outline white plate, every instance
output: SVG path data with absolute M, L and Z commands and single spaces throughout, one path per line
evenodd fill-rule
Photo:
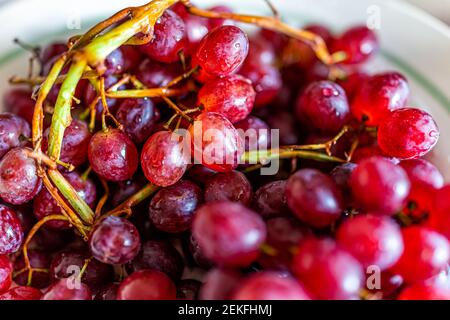
M 439 166 L 448 181 L 450 180 L 450 30 L 448 26 L 420 10 L 403 2 L 391 0 L 272 0 L 284 18 L 291 23 L 299 26 L 308 22 L 321 22 L 339 31 L 352 24 L 371 22 L 380 23 L 378 32 L 382 43 L 382 53 L 367 66 L 372 72 L 392 69 L 402 71 L 410 79 L 413 95 L 409 104 L 426 109 L 432 113 L 437 121 L 441 131 L 441 140 L 431 156 L 433 162 Z M 12 74 L 25 74 L 27 67 L 26 53 L 13 45 L 12 40 L 16 37 L 30 43 L 37 44 L 81 32 L 73 28 L 87 29 L 95 22 L 128 5 L 144 4 L 145 0 L 113 0 L 103 1 L 79 0 L 72 2 L 57 0 L 17 0 L 0 5 L 0 20 L 2 24 L 0 31 L 0 96 L 8 88 L 7 81 Z M 257 14 L 270 14 L 269 10 L 262 0 L 228 0 L 224 1 L 198 0 L 194 1 L 201 6 L 209 6 L 219 3 L 226 3 L 234 7 L 238 12 Z

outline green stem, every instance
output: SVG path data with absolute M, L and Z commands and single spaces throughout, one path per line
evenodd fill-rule
M 117 207 L 111 211 L 105 214 L 106 215 L 114 215 L 114 214 L 123 212 L 140 203 L 160 189 L 160 187 L 149 183 L 136 193 L 134 194 Z
M 52 181 L 67 201 L 79 215 L 84 222 L 88 224 L 92 224 L 94 220 L 94 213 L 90 207 L 86 203 L 74 189 L 68 181 L 62 175 L 59 171 L 48 169 L 48 175 Z
M 49 136 L 49 140 L 48 155 L 54 159 L 59 159 L 65 129 L 71 124 L 71 107 L 76 87 L 82 75 L 87 64 L 85 60 L 81 59 L 82 60 L 76 61 L 72 64 L 67 76 L 60 89 L 54 110 Z
M 282 159 L 299 158 L 308 159 L 325 162 L 332 162 L 345 163 L 346 161 L 342 159 L 332 156 L 317 152 L 302 150 L 292 150 L 275 149 L 271 150 L 257 150 L 245 152 L 241 158 L 242 163 L 265 163 L 275 159 Z

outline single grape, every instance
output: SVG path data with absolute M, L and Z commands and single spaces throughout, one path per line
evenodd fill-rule
M 391 111 L 404 107 L 406 103 L 410 93 L 408 82 L 404 76 L 397 72 L 388 72 L 384 73 L 376 74 L 370 77 L 362 83 L 356 93 L 352 102 L 351 109 L 352 114 L 360 121 L 364 121 L 365 124 L 371 126 L 376 126 L 382 123 L 382 119 Z
M 61 279 L 52 284 L 46 291 L 41 298 L 41 300 L 92 300 L 92 295 L 91 291 L 87 285 L 83 283 L 79 283 L 75 284 L 76 279 L 69 278 L 65 279 Z
M 89 161 L 93 170 L 101 177 L 110 181 L 122 181 L 130 179 L 138 168 L 138 152 L 134 144 L 126 134 L 120 130 L 116 129 L 109 129 L 106 131 L 99 131 L 92 137 L 89 144 L 88 153 Z
M 412 226 L 402 230 L 404 245 L 404 251 L 400 259 L 392 269 L 402 276 L 407 283 L 411 284 L 425 280 L 437 274 L 445 269 L 450 259 L 450 245 L 448 240 L 440 234 L 426 227 L 420 226 Z
M 414 215 L 418 215 L 430 213 L 432 211 L 434 196 L 429 196 L 434 194 L 436 190 L 441 188 L 444 183 L 444 178 L 437 168 L 431 163 L 423 159 L 413 159 L 400 162 L 400 166 L 405 170 L 411 183 L 411 190 L 409 196 L 408 195 L 409 207 L 413 204 L 413 209 L 409 211 Z
M 138 68 L 136 75 L 139 80 L 148 88 L 155 88 L 165 86 L 172 80 L 183 73 L 183 69 L 182 69 L 180 64 L 176 63 L 169 64 L 163 63 L 148 59 L 144 59 L 141 63 Z
M 141 270 L 130 275 L 120 284 L 117 294 L 117 300 L 172 300 L 176 299 L 176 288 L 173 282 L 164 273 L 154 270 Z
M 328 133 L 336 133 L 349 121 L 350 115 L 350 110 L 344 89 L 336 83 L 329 81 L 321 81 L 310 84 L 298 98 L 296 106 L 296 115 L 301 124 L 307 128 L 317 130 Z
M 183 279 L 178 283 L 177 288 L 177 299 L 180 300 L 197 300 L 199 291 L 202 284 L 200 281 L 192 279 Z
M 251 275 L 237 288 L 236 292 L 233 296 L 233 299 L 238 300 L 310 300 L 309 296 L 301 285 L 296 280 L 289 278 L 282 278 L 278 273 L 266 271 Z
M 140 50 L 153 59 L 161 62 L 170 63 L 175 62 L 179 60 L 179 51 L 185 51 L 188 44 L 185 24 L 181 17 L 171 10 L 166 10 L 160 18 L 156 22 L 154 28 L 152 40 L 147 44 L 140 46 Z
M 435 193 L 434 197 L 433 202 L 432 210 L 430 220 L 430 224 L 433 228 L 441 233 L 446 236 L 450 242 L 450 189 L 450 185 L 446 185 Z M 425 194 L 424 197 L 429 197 L 429 194 Z
M 68 50 L 67 44 L 63 42 L 54 42 L 47 45 L 42 49 L 40 53 L 39 58 L 41 64 L 44 65 L 48 62 L 53 58 L 59 56 Z
M 243 65 L 239 72 L 239 74 L 250 80 L 252 82 L 256 95 L 254 104 L 256 109 L 267 105 L 271 103 L 276 99 L 280 92 L 283 84 L 280 72 L 274 65 L 262 64 L 248 60 Z
M 193 151 L 194 159 L 210 169 L 221 172 L 228 172 L 236 168 L 240 160 L 243 150 L 243 142 L 238 132 L 228 119 L 218 113 L 210 112 L 206 112 L 201 114 L 195 119 L 194 124 L 189 127 L 189 131 L 193 144 Z
M 246 33 L 236 26 L 230 26 L 228 25 L 219 27 L 211 31 L 203 38 L 198 47 L 194 57 L 195 61 L 206 73 L 217 76 L 224 76 L 230 74 L 239 68 L 245 59 L 248 53 L 249 43 Z
M 134 272 L 147 269 L 156 270 L 164 273 L 174 281 L 179 281 L 183 273 L 184 263 L 180 254 L 168 241 L 158 240 L 150 240 L 143 243 L 141 250 L 134 260 L 128 264 L 127 269 L 130 272 Z
M 115 49 L 105 58 L 104 65 L 101 67 L 104 68 L 104 76 L 116 75 L 120 74 L 124 72 L 124 66 L 125 62 L 124 60 L 123 51 L 119 49 Z
M 199 208 L 194 219 L 192 233 L 206 257 L 221 265 L 241 267 L 247 266 L 255 260 L 259 254 L 259 249 L 266 237 L 266 228 L 264 223 L 258 215 L 240 204 L 225 201 L 208 203 Z
M 199 92 L 198 95 L 198 104 L 203 106 L 207 112 L 216 112 L 223 115 L 233 123 L 237 122 L 246 118 L 252 110 L 255 99 L 255 93 L 251 81 L 239 75 L 230 75 L 225 77 L 216 79 L 206 82 Z
M 299 137 L 298 126 L 294 118 L 291 113 L 287 112 L 279 112 L 270 115 L 267 119 L 267 122 L 270 127 L 275 130 L 279 130 L 279 141 L 280 145 L 296 145 L 299 141 Z
M 88 84 L 84 90 L 82 95 L 83 97 L 82 101 L 89 107 L 94 101 L 97 98 L 98 94 L 96 90 L 92 85 Z M 117 76 L 113 75 L 109 75 L 104 78 L 105 90 L 116 84 L 119 80 Z M 119 100 L 110 98 L 106 98 L 107 105 L 110 112 L 114 115 L 118 106 Z M 102 101 L 98 101 L 95 107 L 96 113 L 95 111 L 96 120 L 101 122 L 103 110 L 103 105 Z M 117 90 L 121 90 L 125 89 L 125 86 L 120 86 Z
M 225 25 L 233 25 L 234 22 L 231 20 L 216 18 L 210 18 L 208 21 L 209 29 L 212 30 L 218 27 Z M 219 5 L 209 8 L 210 11 L 221 13 L 233 13 L 233 10 L 229 7 L 225 5 Z
M 259 35 L 256 35 L 249 38 L 249 50 L 248 55 L 246 59 L 245 64 L 250 63 L 262 65 L 274 65 L 276 61 L 276 54 L 270 42 L 265 39 Z
M 98 290 L 103 286 L 114 280 L 114 271 L 111 265 L 104 264 L 94 259 L 86 262 L 90 256 L 86 252 L 64 251 L 56 254 L 51 263 L 50 268 L 50 274 L 52 279 L 57 280 L 69 278 L 72 276 L 77 276 L 76 270 L 81 270 L 87 262 L 87 266 L 83 273 L 81 280 L 84 283 L 92 290 Z
M 155 194 L 150 203 L 149 208 L 149 217 L 153 224 L 159 229 L 165 232 L 174 233 L 179 233 L 189 230 L 191 226 L 195 211 L 203 200 L 203 191 L 196 185 L 189 181 L 182 180 L 173 185 L 162 189 Z
M 348 219 L 342 224 L 339 227 L 336 235 L 338 244 L 345 249 L 361 262 L 364 267 L 375 265 L 382 271 L 386 270 L 396 263 L 403 252 L 404 246 L 400 227 L 392 220 L 388 217 L 369 215 L 361 215 Z
M 78 194 L 91 208 L 95 207 L 97 197 L 97 193 L 95 185 L 93 181 L 89 179 L 83 180 L 77 172 L 64 173 L 64 176 Z M 57 214 L 61 214 L 61 209 L 58 203 L 48 191 L 45 187 L 36 196 L 34 200 L 34 210 L 33 210 L 35 217 L 39 220 L 43 219 L 45 216 Z M 48 221 L 45 226 L 55 229 L 66 229 L 70 228 L 70 224 L 65 221 Z
M 28 157 L 27 152 L 31 152 L 33 150 L 26 148 L 14 148 L 7 152 L 0 161 L 0 197 L 5 201 L 11 204 L 18 205 L 23 204 L 31 200 L 41 190 L 41 180 L 37 173 L 37 167 L 34 159 Z
M 206 182 L 210 177 L 214 176 L 217 172 L 199 164 L 195 165 L 193 165 L 187 172 L 189 179 L 196 183 L 198 185 L 202 187 L 206 184 Z
M 439 130 L 432 116 L 423 110 L 411 108 L 403 108 L 393 111 L 383 119 L 378 130 L 378 143 L 381 149 L 386 155 L 403 159 L 412 159 L 419 158 L 425 155 L 435 146 L 438 141 L 439 135 Z
M 345 78 L 336 80 L 338 81 L 336 82 L 343 88 L 346 93 L 349 102 L 352 103 L 355 96 L 359 89 L 362 85 L 369 77 L 369 75 L 361 71 L 355 71 L 355 72 L 348 74 Z
M 199 245 L 197 240 L 191 235 L 188 240 L 188 251 L 189 257 L 193 259 L 194 265 L 200 266 L 199 267 L 207 270 L 208 269 L 213 265 L 212 261 L 206 257 Z
M 200 300 L 221 300 L 230 299 L 232 295 L 234 290 L 242 283 L 242 275 L 235 270 L 231 269 L 225 269 L 217 268 L 213 269 L 206 274 L 204 278 L 204 282 L 200 290 L 199 295 Z
M 189 159 L 186 151 L 188 147 L 183 136 L 179 135 L 175 132 L 163 131 L 159 131 L 152 135 L 147 141 L 142 149 L 141 158 L 141 166 L 145 176 L 151 182 L 156 185 L 164 187 L 172 185 L 179 181 L 184 174 L 186 170 Z
M 12 288 L 6 292 L 0 295 L 0 300 L 40 300 L 42 295 L 41 291 L 35 288 L 27 286 L 17 286 L 13 288 Z
M 263 216 L 263 218 L 269 218 L 275 216 L 284 214 L 289 212 L 289 208 L 287 204 L 286 196 L 285 192 L 286 188 L 286 180 L 278 180 L 266 184 L 259 188 L 255 193 L 253 199 L 253 207 L 257 213 Z
M 245 142 L 245 151 L 256 150 L 266 150 L 270 147 L 271 143 L 270 127 L 264 121 L 257 117 L 251 115 L 246 118 L 234 124 L 235 127 L 238 131 L 241 136 L 241 140 Z
M 0 203 L 0 255 L 11 254 L 16 252 L 19 250 L 24 238 L 24 232 L 21 224 L 14 210 L 11 208 Z
M 267 234 L 267 238 L 265 244 L 275 251 L 264 251 L 260 258 L 258 259 L 258 263 L 265 269 L 287 271 L 292 263 L 293 253 L 298 244 L 304 239 L 309 236 L 311 236 L 311 232 L 295 218 L 290 215 L 269 218 L 266 222 Z
M 356 298 L 363 283 L 363 269 L 357 260 L 347 252 L 339 247 L 332 239 L 318 239 L 310 238 L 301 242 L 298 248 L 298 254 L 295 256 L 292 267 L 292 271 L 305 287 L 315 298 L 327 300 L 337 300 L 352 299 Z
M 353 163 L 349 162 L 336 166 L 330 173 L 331 177 L 339 188 L 347 203 L 351 200 L 351 190 L 349 184 L 349 182 L 352 172 L 356 169 L 357 165 Z
M 356 26 L 347 30 L 334 41 L 332 47 L 333 52 L 343 51 L 346 55 L 346 59 L 341 63 L 348 65 L 357 64 L 367 61 L 369 58 L 377 53 L 379 49 L 379 42 L 376 35 L 373 30 L 370 29 L 365 26 Z
M 51 262 L 51 258 L 50 254 L 46 251 L 42 250 L 33 249 L 28 251 L 28 256 L 30 264 L 33 269 L 32 277 L 31 286 L 35 288 L 42 289 L 48 287 L 50 283 L 50 276 L 48 272 Z M 16 284 L 21 285 L 28 285 L 28 270 L 24 269 L 26 265 L 22 254 L 14 262 L 14 268 L 15 274 L 13 279 Z
M 0 116 L 0 158 L 4 156 L 7 152 L 13 148 L 25 145 L 31 134 L 30 126 L 24 119 L 15 115 L 8 113 L 2 113 Z
M 123 218 L 112 216 L 108 216 L 97 223 L 92 232 L 89 239 L 89 248 L 94 258 L 104 263 L 111 264 L 123 264 L 130 261 L 135 258 L 139 251 L 141 245 L 138 231 L 132 223 Z
M 344 206 L 342 195 L 336 185 L 330 177 L 314 169 L 303 169 L 298 171 L 288 179 L 286 187 L 286 198 L 289 207 L 292 211 L 299 219 L 312 226 L 320 228 L 330 225 L 340 217 Z
M 352 191 L 353 197 L 357 204 L 367 211 L 390 215 L 395 213 L 405 205 L 407 197 L 410 191 L 410 182 L 404 170 L 387 159 L 382 157 L 372 157 L 364 160 L 359 163 L 357 168 L 352 173 L 350 179 L 350 187 Z
M 136 47 L 137 46 L 129 45 L 123 45 L 119 48 L 122 52 L 123 58 L 123 70 L 124 72 L 128 71 L 133 70 L 138 67 L 142 59 L 142 56 L 140 52 Z
M 124 126 L 124 130 L 133 141 L 135 144 L 140 144 L 147 140 L 147 139 L 153 131 L 160 118 L 160 113 L 158 109 L 154 104 L 151 99 L 143 98 L 145 99 L 125 99 L 120 105 L 116 113 L 116 119 Z
M 251 184 L 244 174 L 238 171 L 232 171 L 225 173 L 218 173 L 207 180 L 204 191 L 206 202 L 219 201 L 228 201 L 240 203 L 245 206 L 249 205 L 252 198 L 252 188 Z
M 431 283 L 418 283 L 407 287 L 399 294 L 398 300 L 450 300 L 450 289 L 447 287 L 439 286 L 435 284 Z
M 17 88 L 9 90 L 5 93 L 3 99 L 4 111 L 9 112 L 18 116 L 26 120 L 30 124 L 32 123 L 34 106 L 36 102 L 31 98 L 33 93 L 29 90 L 21 88 Z
M 10 287 L 12 283 L 12 279 L 13 267 L 10 261 L 7 256 L 2 254 L 1 256 L 0 254 L 0 294 L 2 294 L 7 291 Z
M 61 150 L 60 159 L 63 162 L 68 163 L 76 167 L 81 165 L 86 162 L 88 155 L 88 150 L 89 142 L 92 136 L 90 132 L 86 123 L 77 119 L 73 119 L 71 123 L 64 132 L 64 136 L 62 142 L 62 146 Z M 42 144 L 42 150 L 47 153 L 48 145 L 48 139 L 50 128 L 47 128 L 44 132 Z
M 117 293 L 119 286 L 118 284 L 114 283 L 113 283 L 109 285 L 100 290 L 95 296 L 94 299 L 95 300 L 112 301 L 117 300 Z

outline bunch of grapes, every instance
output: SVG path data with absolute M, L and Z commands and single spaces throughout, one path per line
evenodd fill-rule
M 297 30 L 282 23 L 279 18 L 242 16 L 223 6 L 202 10 L 185 1 L 165 0 L 120 12 L 82 36 L 46 46 L 39 54 L 40 74 L 12 81 L 23 85 L 12 89 L 4 96 L 5 113 L 0 114 L 0 300 L 68 300 L 241 299 L 249 300 L 370 299 L 450 299 L 450 186 L 444 186 L 444 179 L 437 167 L 423 158 L 434 148 L 440 132 L 430 113 L 407 104 L 410 92 L 406 77 L 395 71 L 368 74 L 363 66 L 380 48 L 376 34 L 364 26 L 355 26 L 338 35 L 321 25 L 309 25 Z M 261 28 L 249 35 L 236 23 L 249 21 Z M 269 176 L 261 173 L 276 161 L 279 169 Z

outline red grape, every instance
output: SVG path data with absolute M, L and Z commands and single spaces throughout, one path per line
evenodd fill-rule
M 351 109 L 352 114 L 360 121 L 364 121 L 366 125 L 375 126 L 381 124 L 383 118 L 391 111 L 404 107 L 409 96 L 410 91 L 408 83 L 404 76 L 396 72 L 389 72 L 385 73 L 377 74 L 370 77 L 362 83 L 352 102 Z
M 237 167 L 243 150 L 243 142 L 238 132 L 234 127 L 229 120 L 219 113 L 210 112 L 206 112 L 199 115 L 196 119 L 193 125 L 190 126 L 189 130 L 193 144 L 194 159 L 212 170 L 222 172 L 227 172 Z
M 439 130 L 432 116 L 426 112 L 422 110 L 411 108 L 402 108 L 392 112 L 384 118 L 378 130 L 378 143 L 381 149 L 386 155 L 403 159 L 409 159 L 420 158 L 429 152 L 437 143 L 439 136 Z
M 203 106 L 207 112 L 216 112 L 223 115 L 233 123 L 237 122 L 246 118 L 252 110 L 255 99 L 255 92 L 250 81 L 242 76 L 236 75 L 230 75 L 225 77 L 211 80 L 207 82 L 201 89 L 198 94 L 198 104 Z
M 293 279 L 289 278 L 282 278 L 277 272 L 261 272 L 251 276 L 245 280 L 243 284 L 238 288 L 233 296 L 233 299 L 238 300 L 310 300 L 309 296 L 301 285 Z
M 267 122 L 272 129 L 279 130 L 279 143 L 282 145 L 293 145 L 298 143 L 299 139 L 298 127 L 294 117 L 288 112 L 278 112 L 275 114 L 271 114 L 267 121 Z
M 248 53 L 249 43 L 247 35 L 239 28 L 235 26 L 231 26 L 227 25 L 216 28 L 207 34 L 200 43 L 195 54 L 194 60 L 207 74 L 218 76 L 224 76 L 230 74 L 239 68 L 245 59 Z
M 51 278 L 55 280 L 64 279 L 73 276 L 78 276 L 78 274 L 72 274 L 76 269 L 81 271 L 86 261 L 90 256 L 84 252 L 71 252 L 67 251 L 65 252 L 60 252 L 54 257 L 50 266 L 50 270 Z M 94 259 L 88 263 L 80 280 L 87 285 L 93 290 L 97 290 L 110 282 L 114 279 L 114 271 L 112 266 L 104 264 Z
M 0 197 L 7 202 L 15 205 L 19 205 L 29 201 L 41 190 L 41 180 L 37 173 L 37 167 L 34 159 L 28 157 L 27 152 L 31 152 L 33 150 L 26 148 L 13 148 L 0 161 Z
M 412 226 L 402 230 L 402 232 L 405 248 L 401 258 L 393 268 L 393 270 L 400 274 L 406 282 L 411 284 L 425 280 L 437 274 L 445 269 L 450 259 L 450 245 L 448 241 L 444 236 L 428 228 L 420 226 Z
M 180 181 L 173 185 L 162 189 L 155 194 L 150 203 L 149 210 L 149 217 L 155 227 L 165 232 L 174 233 L 178 233 L 186 231 L 190 229 L 195 211 L 203 199 L 203 194 L 200 188 L 190 181 Z
M 189 160 L 186 150 L 187 147 L 183 138 L 175 132 L 163 131 L 159 131 L 152 135 L 147 141 L 142 149 L 141 158 L 141 167 L 147 179 L 154 184 L 163 187 L 169 186 L 175 184 L 185 173 Z
M 400 228 L 394 221 L 387 217 L 368 215 L 357 215 L 357 216 L 346 220 L 338 229 L 336 237 L 338 244 L 345 249 L 361 262 L 366 267 L 373 265 L 379 267 L 382 271 L 387 269 L 396 263 L 399 259 L 403 251 L 404 246 Z
M 436 192 L 433 203 L 431 216 L 430 221 L 431 226 L 441 233 L 446 236 L 450 242 L 450 190 L 450 185 L 447 185 L 442 188 Z M 424 197 L 429 196 L 429 194 L 425 194 Z
M 15 115 L 7 113 L 2 113 L 0 116 L 0 158 L 4 156 L 10 149 L 21 146 L 25 145 L 31 134 L 30 127 L 28 123 L 23 119 Z
M 12 265 L 10 261 L 6 255 L 0 255 L 0 294 L 2 294 L 7 291 L 10 287 L 12 282 L 12 275 L 13 269 Z
M 372 157 L 361 161 L 356 169 L 352 173 L 350 179 L 350 187 L 352 191 L 353 197 L 359 206 L 368 211 L 390 215 L 401 209 L 406 203 L 407 197 L 410 191 L 410 182 L 405 172 L 401 167 L 396 165 L 386 158 L 378 157 Z
M 76 167 L 77 167 L 84 163 L 87 159 L 89 142 L 92 136 L 90 132 L 86 123 L 80 120 L 74 119 L 64 132 L 64 135 L 62 143 L 62 147 L 60 156 L 60 160 L 66 163 L 69 163 Z M 44 133 L 42 145 L 42 150 L 46 153 L 48 144 L 48 139 L 50 128 L 47 128 Z
M 419 283 L 406 287 L 400 294 L 397 300 L 450 300 L 450 289 L 445 287 L 441 287 L 435 284 L 431 283 Z
M 50 254 L 46 251 L 34 249 L 28 251 L 28 257 L 30 262 L 30 266 L 34 269 L 32 275 L 31 286 L 40 289 L 48 287 L 50 283 L 50 275 L 48 271 L 51 263 L 51 259 Z M 13 279 L 16 284 L 23 285 L 28 285 L 28 270 L 24 269 L 26 265 L 22 254 L 14 262 L 14 272 L 23 271 L 20 273 L 16 273 Z
M 346 54 L 346 58 L 343 62 L 343 64 L 358 64 L 366 61 L 379 50 L 379 43 L 376 34 L 365 26 L 355 26 L 346 31 L 333 42 L 332 51 L 335 52 L 342 51 Z
M 130 273 L 147 269 L 156 270 L 162 272 L 168 276 L 174 281 L 180 280 L 184 267 L 183 259 L 179 253 L 168 241 L 158 240 L 150 240 L 143 243 L 141 250 L 134 260 L 127 265 L 127 269 Z
M 225 173 L 218 173 L 207 180 L 204 188 L 205 198 L 205 202 L 218 201 L 224 201 L 226 200 L 243 204 L 244 206 L 248 206 L 252 197 L 252 185 L 243 173 L 235 171 Z
M 179 58 L 179 52 L 184 50 L 187 46 L 187 42 L 186 27 L 182 19 L 176 13 L 171 10 L 166 10 L 160 18 L 156 22 L 154 28 L 154 32 L 152 40 L 147 44 L 140 46 L 140 50 L 153 59 L 162 62 L 169 63 L 176 62 Z
M 321 81 L 313 83 L 307 87 L 297 101 L 296 109 L 297 117 L 302 124 L 308 128 L 330 133 L 336 133 L 348 122 L 350 115 L 349 107 L 345 91 L 337 84 L 330 81 Z
M 138 153 L 136 147 L 127 135 L 119 129 L 109 129 L 106 131 L 100 131 L 95 134 L 90 141 L 88 151 L 89 161 L 94 171 L 101 177 L 110 181 L 123 181 L 131 178 L 135 172 L 138 166 Z
M 344 79 L 340 79 L 336 82 L 345 90 L 349 103 L 350 102 L 351 104 L 355 96 L 359 89 L 362 85 L 369 77 L 369 75 L 363 72 L 357 71 L 347 75 Z
M 263 120 L 251 115 L 246 118 L 234 124 L 235 127 L 238 131 L 242 139 L 245 143 L 245 151 L 254 150 L 267 150 L 270 146 L 271 142 L 270 127 Z
M 124 126 L 124 130 L 133 141 L 134 143 L 139 144 L 147 140 L 147 139 L 153 131 L 157 122 L 160 120 L 160 112 L 150 99 L 145 98 L 143 99 L 125 99 L 120 105 L 116 113 L 116 119 Z
M 256 93 L 255 102 L 255 108 L 263 107 L 273 102 L 277 97 L 281 90 L 282 86 L 282 82 L 281 75 L 278 69 L 271 65 L 259 64 L 255 62 L 248 60 L 243 65 L 239 72 L 243 76 L 251 81 L 253 85 L 254 89 Z
M 17 286 L 0 295 L 0 300 L 40 300 L 42 293 L 41 291 L 35 288 L 27 286 Z
M 266 184 L 259 188 L 255 193 L 253 200 L 253 207 L 257 213 L 261 215 L 266 218 L 290 212 L 287 203 L 285 191 L 286 187 L 286 180 L 278 180 Z
M 72 186 L 81 198 L 92 208 L 94 208 L 96 202 L 97 196 L 96 188 L 94 184 L 90 179 L 83 180 L 77 172 L 71 172 L 63 175 Z M 45 216 L 57 214 L 61 214 L 61 209 L 59 205 L 45 187 L 36 196 L 34 200 L 34 210 L 33 210 L 35 217 L 39 220 L 43 219 Z M 48 221 L 45 226 L 57 229 L 65 229 L 70 228 L 70 224 L 65 221 Z
M 25 89 L 20 88 L 18 89 L 13 89 L 7 92 L 4 96 L 4 110 L 12 113 L 26 120 L 30 124 L 32 123 L 33 113 L 35 102 L 31 97 L 33 92 Z
M 310 291 L 313 296 L 319 299 L 331 300 L 354 299 L 358 294 L 363 282 L 363 270 L 359 262 L 348 253 L 342 249 L 331 239 L 316 239 L 310 238 L 301 242 L 298 248 L 298 254 L 295 256 L 292 267 L 293 272 L 304 285 L 306 289 Z
M 276 54 L 273 47 L 267 40 L 260 36 L 253 36 L 255 37 L 250 37 L 249 42 L 249 51 L 245 63 L 250 63 L 262 65 L 274 65 L 276 61 Z
M 141 63 L 138 68 L 136 76 L 146 87 L 151 88 L 155 88 L 165 86 L 172 80 L 184 72 L 179 64 L 172 64 L 160 63 L 156 61 L 148 59 L 144 59 Z
M 192 232 L 200 247 L 206 256 L 218 264 L 229 266 L 243 267 L 247 266 L 255 260 L 259 254 L 259 248 L 265 240 L 266 234 L 266 229 L 263 221 L 257 214 L 241 205 L 241 204 L 224 201 L 222 202 L 214 202 L 208 203 L 199 208 L 194 219 Z
M 176 288 L 172 281 L 164 273 L 153 270 L 142 270 L 134 273 L 127 277 L 120 285 L 117 294 L 117 300 L 172 300 L 176 299 Z
M 95 296 L 94 299 L 95 300 L 112 301 L 117 300 L 117 293 L 119 285 L 115 283 L 113 283 L 109 285 L 100 290 Z
M 140 247 L 140 239 L 138 231 L 132 223 L 123 218 L 112 216 L 108 216 L 96 224 L 90 236 L 89 243 L 90 250 L 94 258 L 104 263 L 111 264 L 123 264 L 130 261 L 135 258 L 139 251 Z
M 41 298 L 41 300 L 92 300 L 92 295 L 91 291 L 87 285 L 83 283 L 75 284 L 76 279 L 72 279 L 63 279 L 59 280 L 51 285 L 46 291 Z
M 292 211 L 299 219 L 312 226 L 320 228 L 328 226 L 339 218 L 343 210 L 344 205 L 342 196 L 339 190 L 331 178 L 317 170 L 313 169 L 303 169 L 298 171 L 288 179 L 286 187 L 286 197 L 288 205 Z
M 14 253 L 19 250 L 21 245 L 24 238 L 24 233 L 20 221 L 17 216 L 13 209 L 2 204 L 0 204 L 0 255 L 9 254 Z
M 242 277 L 240 273 L 232 269 L 220 269 L 218 268 L 210 270 L 205 276 L 204 279 L 204 283 L 201 288 L 199 294 L 200 300 L 221 300 L 230 299 L 233 292 L 241 283 Z

